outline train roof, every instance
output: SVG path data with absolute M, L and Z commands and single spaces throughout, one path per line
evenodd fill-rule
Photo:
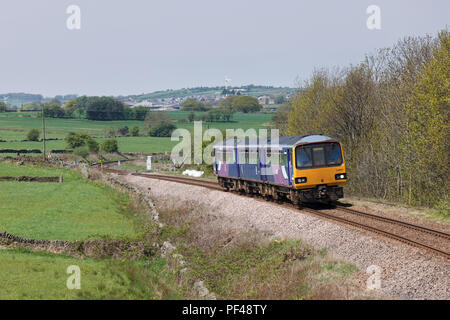
M 235 145 L 239 147 L 253 148 L 260 147 L 285 148 L 294 147 L 301 144 L 314 143 L 330 141 L 336 141 L 336 140 L 327 136 L 321 135 L 306 135 L 304 136 L 285 136 L 279 137 L 278 142 L 273 141 L 273 144 L 271 138 L 269 137 L 264 141 L 258 141 L 262 138 L 251 138 L 247 137 L 244 139 L 234 137 L 234 138 L 227 139 L 218 144 L 215 145 L 214 148 L 221 148 L 219 147 L 227 148 L 231 148 Z

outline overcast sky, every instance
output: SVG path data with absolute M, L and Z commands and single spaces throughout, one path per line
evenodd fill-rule
M 224 85 L 225 75 L 232 79 L 232 85 L 258 84 L 280 86 L 295 86 L 297 78 L 306 79 L 315 67 L 344 66 L 361 61 L 366 53 L 372 53 L 376 48 L 392 46 L 401 36 L 435 34 L 449 24 L 450 1 L 446 0 L 344 0 L 340 1 L 286 0 L 122 0 L 0 0 L 0 93 L 15 92 L 41 93 L 47 96 L 71 93 L 93 95 L 127 95 L 174 88 Z M 381 10 L 381 30 L 369 30 L 366 25 L 368 5 L 378 5 Z M 65 24 L 69 16 L 65 11 L 72 3 L 81 9 L 81 30 L 69 30 Z

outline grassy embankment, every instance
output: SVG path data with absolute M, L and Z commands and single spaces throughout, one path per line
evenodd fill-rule
M 314 250 L 300 240 L 291 240 L 273 239 L 260 231 L 239 230 L 230 226 L 230 222 L 211 213 L 210 209 L 194 204 L 174 204 L 170 201 L 169 207 L 159 204 L 160 219 L 166 224 L 160 237 L 164 240 L 168 239 L 177 246 L 177 252 L 183 255 L 189 262 L 189 267 L 183 284 L 190 286 L 198 279 L 203 279 L 206 286 L 220 298 L 234 299 L 343 299 L 362 296 L 359 288 L 355 291 L 351 278 L 358 272 L 358 268 L 351 264 L 328 257 L 326 250 Z

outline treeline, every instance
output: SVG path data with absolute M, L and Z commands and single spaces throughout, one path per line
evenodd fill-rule
M 136 107 L 132 108 L 124 105 L 122 102 L 111 97 L 91 97 L 83 96 L 67 101 L 64 108 L 62 107 L 62 103 L 56 98 L 44 104 L 38 102 L 34 102 L 23 106 L 20 110 L 21 111 L 33 110 L 34 111 L 43 109 L 45 117 L 56 118 L 85 118 L 91 120 L 105 121 L 118 120 L 138 120 L 143 121 L 146 115 L 150 110 L 146 107 Z
M 274 117 L 275 123 L 283 135 L 301 135 L 313 133 L 321 133 L 343 141 L 346 160 L 350 181 L 347 189 L 351 194 L 392 200 L 421 205 L 437 206 L 449 215 L 449 159 L 450 149 L 449 110 L 450 96 L 449 92 L 450 80 L 450 40 L 448 30 L 444 30 L 436 37 L 409 37 L 401 40 L 391 48 L 382 49 L 372 55 L 367 55 L 360 64 L 339 70 L 317 70 L 305 84 L 305 88 L 280 109 Z
M 84 117 L 90 120 L 106 121 L 119 120 L 138 120 L 143 121 L 146 115 L 150 110 L 146 107 L 137 107 L 133 108 L 126 106 L 120 101 L 111 97 L 89 97 L 83 96 L 73 100 L 71 100 L 66 103 L 66 112 L 74 117 Z
M 221 114 L 221 117 L 227 118 L 227 115 L 231 115 L 236 112 L 250 113 L 259 112 L 262 107 L 256 98 L 250 96 L 240 95 L 229 95 L 224 99 L 220 101 L 219 106 L 214 106 L 207 102 L 200 101 L 190 98 L 183 101 L 181 111 L 192 111 L 209 112 L 214 113 L 217 115 Z

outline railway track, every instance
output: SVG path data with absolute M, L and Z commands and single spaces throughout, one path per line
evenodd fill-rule
M 373 214 L 353 209 L 340 205 L 333 207 L 323 209 L 315 209 L 311 207 L 296 207 L 289 203 L 281 203 L 275 202 L 279 205 L 291 208 L 300 209 L 313 215 L 319 217 L 349 225 L 372 232 L 433 253 L 444 257 L 450 260 L 450 234 L 448 233 L 400 220 Z M 132 175 L 151 179 L 155 179 L 197 186 L 205 187 L 210 189 L 224 191 L 216 182 L 198 178 L 174 176 L 157 174 L 149 174 L 131 173 Z M 123 170 L 111 169 L 104 167 L 103 171 L 119 174 L 129 174 Z M 264 198 L 258 197 L 262 200 Z

